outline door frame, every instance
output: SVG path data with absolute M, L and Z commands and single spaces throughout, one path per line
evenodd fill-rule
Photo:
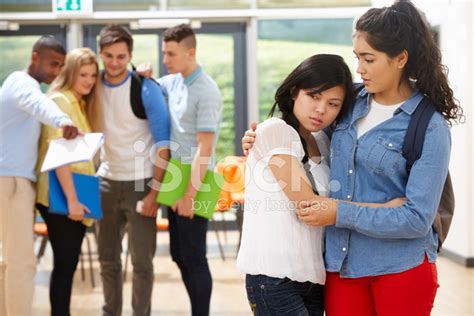
M 58 41 L 62 43 L 65 48 L 67 47 L 67 42 L 66 37 L 67 31 L 67 27 L 65 24 L 53 25 L 33 25 L 29 24 L 25 25 L 21 24 L 20 23 L 19 30 L 14 31 L 8 30 L 0 30 L 0 36 L 39 36 L 38 37 L 45 35 L 51 35 L 55 37 Z
M 195 34 L 231 34 L 234 41 L 234 48 L 233 52 L 234 56 L 233 74 L 234 78 L 234 124 L 235 128 L 234 145 L 234 151 L 236 155 L 242 155 L 241 142 L 241 137 L 247 128 L 248 111 L 247 102 L 248 104 L 247 93 L 247 43 L 246 30 L 247 26 L 244 21 L 239 23 L 202 23 L 200 28 L 195 29 Z M 97 52 L 98 51 L 96 39 L 104 25 L 83 25 L 84 46 L 88 47 Z M 163 65 L 162 43 L 161 39 L 165 28 L 158 28 L 156 29 L 149 29 L 131 30 L 131 34 L 151 34 L 158 35 L 159 39 L 158 46 L 158 61 L 159 65 Z M 166 67 L 160 67 L 159 76 L 167 75 Z M 124 26 L 128 28 L 128 24 L 124 24 Z

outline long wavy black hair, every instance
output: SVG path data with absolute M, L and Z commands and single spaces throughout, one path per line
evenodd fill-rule
M 325 54 L 317 54 L 306 59 L 293 70 L 282 83 L 275 93 L 275 101 L 269 113 L 269 117 L 273 117 L 277 108 L 281 113 L 281 117 L 286 123 L 294 128 L 299 133 L 299 123 L 293 112 L 294 104 L 294 100 L 301 89 L 308 90 L 310 95 L 314 95 L 337 86 L 343 86 L 345 91 L 345 95 L 341 110 L 336 119 L 336 121 L 348 112 L 354 103 L 354 93 L 352 77 L 351 73 L 343 58 L 337 55 Z M 305 152 L 305 155 L 302 161 L 305 164 L 308 160 L 308 154 L 306 141 L 299 135 Z
M 419 89 L 421 93 L 429 97 L 448 123 L 463 121 L 463 111 L 458 102 L 454 97 L 447 78 L 448 68 L 441 63 L 441 52 L 436 44 L 432 33 L 424 18 L 413 4 L 409 2 L 399 2 L 389 7 L 377 8 L 370 9 L 356 21 L 355 31 L 365 32 L 368 44 L 374 49 L 385 53 L 392 58 L 406 50 L 408 54 L 408 61 L 404 69 L 403 80 L 407 80 L 409 84 Z

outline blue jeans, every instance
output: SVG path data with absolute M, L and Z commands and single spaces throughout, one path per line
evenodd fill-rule
M 246 285 L 247 295 L 253 314 L 258 316 L 275 315 L 290 315 L 294 316 L 311 315 L 323 316 L 324 312 L 323 285 L 306 282 L 296 282 L 284 277 L 284 279 L 271 277 L 263 275 L 252 275 L 246 274 Z

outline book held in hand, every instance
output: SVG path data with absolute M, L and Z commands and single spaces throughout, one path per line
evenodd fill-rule
M 99 220 L 102 219 L 101 199 L 100 198 L 99 179 L 97 176 L 85 175 L 84 174 L 72 173 L 74 185 L 79 202 L 87 207 L 91 212 L 85 214 L 85 218 L 90 218 Z M 56 174 L 57 173 L 53 170 L 49 172 L 49 212 L 68 216 L 68 206 L 66 198 Z
M 184 196 L 186 190 L 191 176 L 191 165 L 189 164 L 183 163 L 177 159 L 171 158 L 164 176 L 157 198 L 157 202 L 171 207 L 180 199 Z M 211 219 L 215 210 L 224 181 L 223 176 L 208 169 L 204 178 L 200 188 L 193 202 L 195 215 L 203 217 L 207 219 Z

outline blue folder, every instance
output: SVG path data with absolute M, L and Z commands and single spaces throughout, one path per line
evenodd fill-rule
M 90 218 L 99 220 L 102 219 L 102 213 L 100 196 L 99 181 L 99 177 L 80 174 L 76 173 L 72 173 L 74 185 L 79 202 L 86 206 L 91 212 L 85 214 L 85 218 Z M 67 201 L 61 186 L 54 170 L 49 172 L 49 212 L 64 215 L 68 215 Z

